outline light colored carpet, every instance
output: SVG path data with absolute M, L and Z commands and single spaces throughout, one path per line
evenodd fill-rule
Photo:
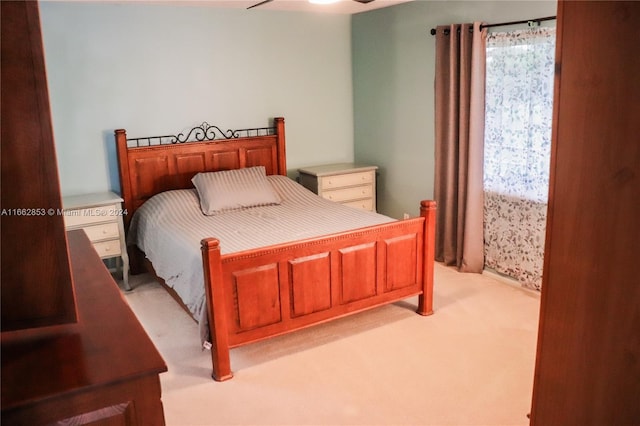
M 486 274 L 463 274 L 438 264 L 435 270 L 435 315 L 424 317 L 416 315 L 417 297 L 294 333 L 231 350 L 231 359 L 234 379 L 220 383 L 211 380 L 210 353 L 200 349 L 197 325 L 148 274 L 130 277 L 134 290 L 124 295 L 167 363 L 169 371 L 161 375 L 166 423 L 171 426 L 202 425 L 526 425 L 531 401 L 540 294 L 499 281 Z

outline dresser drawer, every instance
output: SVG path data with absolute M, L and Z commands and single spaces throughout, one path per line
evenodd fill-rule
M 341 203 L 350 207 L 359 208 L 363 210 L 372 211 L 374 210 L 373 204 L 373 200 L 374 199 L 370 198 L 366 199 L 360 200 Z
M 328 189 L 367 184 L 373 183 L 374 179 L 374 172 L 370 171 L 363 172 L 321 177 L 320 184 L 321 189 L 326 190 Z
M 92 242 L 97 241 L 109 239 L 119 239 L 119 224 L 116 222 L 110 222 L 112 223 L 98 224 L 100 225 L 87 226 L 83 228 L 89 238 Z
M 120 209 L 119 205 L 114 204 L 83 209 L 69 210 L 65 212 L 65 225 L 67 228 L 74 227 L 79 227 L 88 224 L 112 221 L 117 221 L 118 216 L 117 214 Z
M 100 257 L 104 257 L 119 256 L 121 255 L 121 250 L 120 239 L 115 239 L 117 240 L 112 240 L 94 243 L 92 244 Z
M 323 197 L 332 201 L 339 202 L 347 201 L 366 198 L 372 198 L 373 194 L 373 189 L 372 185 L 365 185 L 359 186 L 346 188 L 327 191 L 323 192 L 322 195 Z

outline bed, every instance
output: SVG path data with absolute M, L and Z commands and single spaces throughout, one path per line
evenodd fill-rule
M 420 201 L 420 217 L 398 220 L 322 199 L 287 177 L 284 118 L 276 117 L 272 126 L 224 131 L 207 123 L 176 135 L 128 138 L 124 128 L 115 131 L 122 196 L 127 214 L 124 218 L 133 272 L 148 270 L 158 278 L 201 325 L 201 337 L 211 344 L 212 377 L 219 382 L 233 378 L 229 349 L 418 295 L 418 314 L 432 315 L 435 201 Z M 251 188 L 248 192 L 261 199 L 242 204 L 244 189 L 238 189 L 236 180 Z M 233 182 L 227 187 L 228 176 L 233 176 Z

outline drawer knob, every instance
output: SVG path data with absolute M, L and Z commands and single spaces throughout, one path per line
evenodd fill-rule
M 106 246 L 108 247 L 105 247 L 105 252 L 109 252 L 110 251 L 110 247 Z

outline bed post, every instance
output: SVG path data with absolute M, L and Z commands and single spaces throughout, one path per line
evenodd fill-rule
M 425 218 L 424 227 L 424 248 L 423 271 L 423 291 L 419 298 L 419 304 L 417 312 L 421 315 L 425 316 L 433 314 L 433 283 L 434 269 L 435 247 L 435 234 L 436 202 L 429 200 L 422 200 L 420 208 L 420 216 Z
M 277 167 L 278 169 L 277 174 L 287 176 L 286 159 L 286 153 L 285 149 L 286 145 L 285 134 L 285 122 L 283 117 L 274 117 L 274 125 L 276 129 L 277 141 L 277 148 L 278 156 Z
M 117 129 L 115 132 L 115 136 L 118 160 L 119 169 L 120 187 L 121 195 L 124 201 L 124 209 L 128 212 L 133 212 L 132 200 L 130 184 L 130 177 L 128 156 L 127 149 L 127 140 L 126 131 L 123 129 Z M 123 216 L 125 229 L 128 229 L 128 226 L 131 219 L 131 215 L 127 214 Z
M 209 322 L 209 329 L 212 347 L 211 352 L 213 369 L 212 374 L 213 379 L 217 381 L 223 381 L 231 379 L 233 375 L 231 371 L 230 363 L 229 344 L 224 292 L 222 280 L 222 267 L 219 240 L 212 238 L 206 238 L 201 241 L 201 247 L 204 272 L 204 282 L 206 294 L 207 311 Z
M 117 151 L 120 185 L 120 194 L 124 201 L 123 207 L 127 214 L 123 215 L 123 220 L 125 232 L 128 232 L 129 224 L 131 220 L 133 210 L 131 189 L 130 182 L 130 175 L 128 153 L 126 131 L 123 129 L 117 129 L 114 131 Z M 127 245 L 127 249 L 129 260 L 129 270 L 131 274 L 139 274 L 147 271 L 144 265 L 145 257 L 137 247 Z

